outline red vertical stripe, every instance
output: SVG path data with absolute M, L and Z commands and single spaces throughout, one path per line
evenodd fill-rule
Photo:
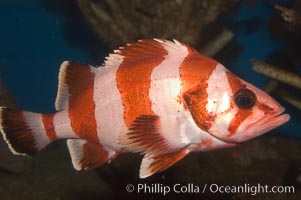
M 214 60 L 201 55 L 195 50 L 191 48 L 187 48 L 189 49 L 189 54 L 182 63 L 180 67 L 180 76 L 182 85 L 181 86 L 181 93 L 184 98 L 186 105 L 190 111 L 194 120 L 201 129 L 207 132 L 211 125 L 210 122 L 212 120 L 206 109 L 206 107 L 208 100 L 208 95 L 206 91 L 208 85 L 207 81 L 218 63 L 218 62 Z
M 237 130 L 240 125 L 246 118 L 252 114 L 252 109 L 239 109 L 238 107 L 238 111 L 236 114 L 232 119 L 229 125 L 228 130 L 228 136 L 231 136 L 235 134 Z M 228 81 L 229 83 L 233 94 L 239 89 L 245 87 L 245 86 L 236 76 L 229 72 L 227 72 Z M 231 104 L 232 104 L 231 107 L 233 107 L 234 101 L 232 101 Z
M 53 141 L 57 139 L 57 136 L 55 131 L 53 122 L 54 114 L 48 114 L 50 115 L 42 114 L 42 119 L 45 130 L 48 137 L 51 141 Z
M 120 92 L 122 98 L 124 109 L 124 118 L 128 128 L 138 116 L 143 115 L 155 115 L 151 109 L 151 102 L 149 98 L 150 82 L 152 70 L 162 62 L 167 52 L 159 42 L 152 40 L 143 40 L 145 41 L 140 41 L 129 46 L 125 47 L 118 52 L 120 55 L 124 56 L 124 59 L 117 71 L 117 75 L 116 79 L 118 88 Z
M 97 134 L 97 125 L 94 113 L 95 111 L 95 106 L 93 98 L 94 88 L 94 81 L 95 75 L 90 70 L 90 66 L 70 62 L 67 68 L 66 82 L 69 88 L 69 107 L 68 112 L 72 128 L 75 133 L 81 138 L 86 139 L 93 142 L 99 142 Z
M 210 58 L 204 56 L 199 53 L 195 50 L 189 47 L 188 46 L 189 54 L 185 59 L 181 65 L 180 70 L 180 76 L 182 84 L 181 88 L 182 92 L 180 93 L 183 93 L 188 89 L 196 84 L 202 85 L 200 86 L 205 89 L 207 88 L 207 81 L 212 72 L 215 68 L 218 63 L 218 62 Z

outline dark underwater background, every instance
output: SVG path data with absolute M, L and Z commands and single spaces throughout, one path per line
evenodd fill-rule
M 78 172 L 74 170 L 64 141 L 55 142 L 32 159 L 15 157 L 10 155 L 0 156 L 0 195 L 0 199 L 121 199 L 159 199 L 163 197 L 157 194 L 139 194 L 127 193 L 125 189 L 127 184 L 151 183 L 161 183 L 169 186 L 179 182 L 184 184 L 191 183 L 202 185 L 206 183 L 214 183 L 234 185 L 265 183 L 271 185 L 295 185 L 296 194 L 278 194 L 258 196 L 227 194 L 202 194 L 168 195 L 175 199 L 189 199 L 193 198 L 204 199 L 216 198 L 223 199 L 247 199 L 251 197 L 258 199 L 300 199 L 301 171 L 300 153 L 301 149 L 301 112 L 278 97 L 274 97 L 286 108 L 292 119 L 286 124 L 272 131 L 259 139 L 235 149 L 206 153 L 195 153 L 190 155 L 178 164 L 164 172 L 145 180 L 138 180 L 139 166 L 141 157 L 137 155 L 125 155 L 93 172 Z M 54 103 L 57 91 L 58 75 L 60 64 L 66 60 L 71 60 L 92 65 L 101 65 L 106 55 L 111 52 L 113 46 L 102 40 L 93 31 L 82 15 L 76 1 L 42 0 L 0 0 L 0 82 L 5 88 L 15 105 L 23 109 L 37 112 L 50 113 L 55 112 Z M 273 1 L 240 1 L 229 11 L 218 18 L 218 22 L 232 31 L 235 36 L 231 41 L 215 58 L 237 75 L 260 88 L 264 87 L 270 79 L 253 71 L 250 59 L 255 59 L 273 63 L 279 63 L 299 74 L 301 70 L 300 48 L 294 49 L 300 53 L 294 53 L 286 49 L 291 49 L 292 38 L 300 42 L 300 36 L 286 34 L 283 26 L 277 29 L 277 22 L 273 23 L 273 19 L 278 14 L 273 7 L 274 2 L 288 7 L 294 5 L 297 1 L 289 0 L 277 0 Z M 300 90 L 290 87 L 286 89 L 300 95 Z

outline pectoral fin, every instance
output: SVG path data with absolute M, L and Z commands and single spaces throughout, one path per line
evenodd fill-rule
M 121 138 L 121 142 L 124 147 L 127 151 L 134 152 L 138 152 L 144 154 L 148 152 L 152 152 L 161 153 L 168 151 L 168 142 L 164 137 L 161 132 L 160 123 L 160 119 L 158 116 L 154 115 L 142 115 L 138 117 L 137 117 L 130 128 L 130 131 Z
M 145 178 L 151 175 L 164 170 L 168 168 L 187 155 L 190 151 L 186 149 L 186 146 L 182 146 L 181 148 L 173 146 L 174 145 L 170 144 L 167 138 L 165 138 L 167 134 L 162 133 L 160 121 L 160 117 L 155 115 L 142 115 L 137 117 L 130 128 L 130 130 L 121 140 L 122 145 L 127 151 L 132 152 L 138 152 L 144 155 L 140 168 L 140 178 Z

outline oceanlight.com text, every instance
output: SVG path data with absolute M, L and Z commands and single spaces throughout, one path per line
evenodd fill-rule
M 245 183 L 245 184 L 238 186 L 231 185 L 226 186 L 226 185 L 211 184 L 197 185 L 192 183 L 182 184 L 167 185 L 159 183 L 154 183 L 150 184 L 144 183 L 134 185 L 129 183 L 125 188 L 127 192 L 131 193 L 144 194 L 161 194 L 166 195 L 170 193 L 187 194 L 202 194 L 206 193 L 221 194 L 248 194 L 253 195 L 267 193 L 275 194 L 276 193 L 281 193 L 294 194 L 295 190 L 294 186 L 272 186 L 261 184 L 253 185 Z

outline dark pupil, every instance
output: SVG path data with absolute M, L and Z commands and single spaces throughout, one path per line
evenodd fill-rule
M 255 105 L 256 101 L 256 97 L 254 93 L 251 90 L 244 88 L 237 91 L 234 96 L 235 103 L 239 108 L 244 109 L 252 108 Z
M 250 107 L 248 106 L 252 104 L 252 102 L 251 98 L 247 97 L 249 96 L 241 96 L 239 100 L 239 104 L 245 107 Z

